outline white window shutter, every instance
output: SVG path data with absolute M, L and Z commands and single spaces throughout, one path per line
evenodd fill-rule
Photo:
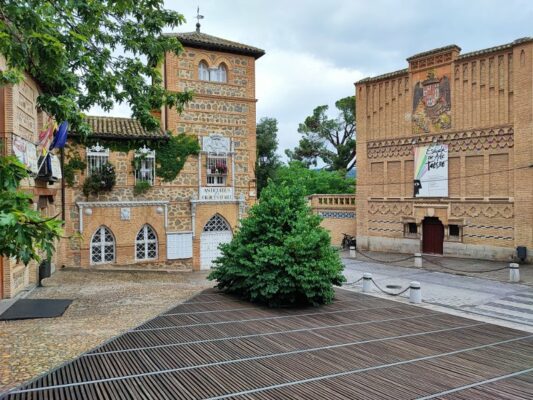
M 174 259 L 179 259 L 192 258 L 193 253 L 192 242 L 192 233 L 168 233 L 167 236 L 167 259 L 171 260 Z

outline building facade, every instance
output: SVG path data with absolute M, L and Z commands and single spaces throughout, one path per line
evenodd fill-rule
M 523 38 L 504 45 L 464 54 L 454 45 L 436 49 L 409 57 L 406 69 L 356 82 L 357 110 L 357 246 L 362 249 L 393 251 L 407 253 L 422 252 L 490 259 L 508 260 L 514 258 L 518 246 L 526 246 L 530 262 L 533 257 L 533 104 L 533 38 Z
M 264 50 L 201 33 L 198 27 L 196 32 L 176 34 L 185 49 L 179 56 L 167 54 L 161 68 L 167 90 L 177 91 L 194 90 L 194 97 L 180 114 L 174 109 L 163 109 L 155 114 L 160 115 L 162 132 L 146 132 L 135 120 L 104 117 L 89 117 L 93 130 L 90 146 L 78 146 L 70 156 L 78 157 L 86 164 L 86 168 L 75 172 L 75 181 L 67 196 L 68 209 L 67 226 L 72 238 L 64 242 L 62 265 L 105 268 L 127 267 L 142 269 L 210 269 L 213 259 L 219 255 L 218 244 L 230 241 L 239 221 L 256 200 L 254 167 L 256 154 L 255 129 L 256 124 L 255 61 L 264 54 Z M 200 154 L 189 156 L 177 177 L 171 182 L 164 182 L 157 174 L 157 148 L 165 144 L 167 130 L 173 135 L 184 134 L 197 138 L 200 146 Z M 83 195 L 81 188 L 87 176 L 108 162 L 114 166 L 116 174 L 116 184 L 110 192 L 88 196 Z M 134 191 L 139 180 L 148 182 L 149 189 L 140 195 Z
M 26 74 L 23 81 L 15 85 L 0 86 L 0 155 L 4 156 L 8 155 L 15 156 L 26 165 L 31 177 L 21 182 L 20 190 L 32 195 L 32 206 L 44 215 L 50 217 L 61 214 L 61 197 L 59 193 L 59 179 L 38 176 L 38 166 L 39 162 L 37 155 L 43 150 L 39 141 L 39 133 L 54 123 L 45 113 L 38 110 L 37 105 L 37 100 L 40 90 L 38 83 Z M 38 266 L 35 261 L 25 265 L 7 257 L 0 257 L 0 299 L 13 297 L 26 288 L 37 283 L 38 279 Z M 0 55 L 0 69 L 6 69 L 5 58 Z

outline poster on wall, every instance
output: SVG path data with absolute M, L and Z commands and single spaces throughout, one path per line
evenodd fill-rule
M 35 175 L 37 174 L 38 164 L 37 155 L 37 151 L 36 146 L 32 143 L 13 134 L 13 152 L 19 161 L 25 165 L 28 171 Z
M 430 146 L 420 147 L 415 148 L 414 163 L 415 168 L 414 175 L 414 197 L 448 197 L 448 145 L 444 144 L 435 144 Z

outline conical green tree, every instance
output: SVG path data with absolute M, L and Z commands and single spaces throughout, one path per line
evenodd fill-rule
M 345 279 L 342 274 L 343 266 L 337 251 L 331 246 L 329 233 L 320 226 L 320 217 L 312 214 L 300 189 L 271 182 L 263 191 L 260 202 L 252 208 L 231 242 L 221 246 L 222 255 L 215 262 L 216 266 L 207 279 L 218 281 L 217 287 L 225 292 L 237 295 L 245 299 L 275 307 L 310 304 L 316 306 L 329 303 L 334 299 L 334 285 L 340 285 Z

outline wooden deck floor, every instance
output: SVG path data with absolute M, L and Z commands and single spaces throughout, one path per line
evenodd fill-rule
M 339 290 L 334 303 L 324 307 L 293 310 L 273 310 L 257 307 L 209 290 L 66 364 L 0 397 L 4 399 L 242 399 L 426 399 L 434 398 L 459 399 L 533 399 L 533 335 L 527 333 L 360 294 Z

